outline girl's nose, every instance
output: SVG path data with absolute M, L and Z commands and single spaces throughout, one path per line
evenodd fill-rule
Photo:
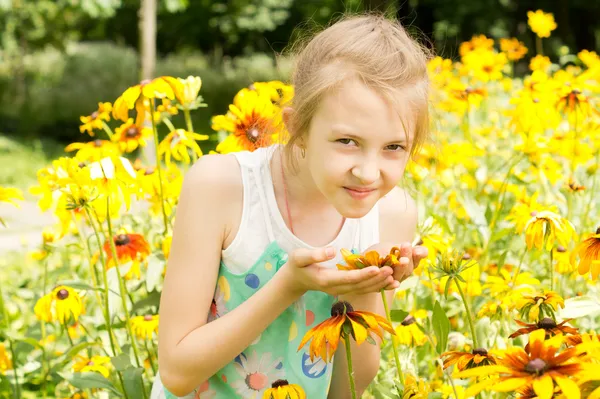
M 375 160 L 365 160 L 365 161 L 356 166 L 352 169 L 352 173 L 355 177 L 359 179 L 361 183 L 368 186 L 374 183 L 379 179 L 380 175 L 380 170 L 378 164 Z

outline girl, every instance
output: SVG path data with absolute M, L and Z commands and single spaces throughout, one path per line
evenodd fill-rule
M 181 194 L 160 307 L 159 371 L 151 398 L 262 398 L 264 391 L 285 381 L 301 386 L 309 399 L 350 397 L 344 351 L 328 364 L 318 357 L 311 362 L 305 348 L 296 349 L 306 331 L 330 316 L 331 305 L 337 300 L 349 301 L 354 308 L 384 314 L 379 291 L 384 287 L 392 299 L 394 290 L 427 253 L 426 247 L 411 247 L 418 216 L 415 204 L 398 186 L 410 157 L 424 139 L 428 126 L 426 53 L 399 25 L 377 15 L 346 17 L 314 37 L 297 56 L 293 81 L 295 96 L 282 115 L 290 138 L 286 145 L 274 145 L 251 152 L 204 156 L 187 173 Z M 401 246 L 401 266 L 395 269 L 371 267 L 352 271 L 337 270 L 342 247 L 363 252 L 372 246 L 386 252 L 392 245 Z M 379 364 L 379 345 L 352 346 L 357 389 L 361 394 L 378 372 Z

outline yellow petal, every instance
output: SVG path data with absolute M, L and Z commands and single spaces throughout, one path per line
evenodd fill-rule
M 541 377 L 537 378 L 533 381 L 533 388 L 536 394 L 538 395 L 539 399 L 551 399 L 553 395 L 554 391 L 554 386 L 552 378 L 548 375 L 542 375 Z
M 469 387 L 465 392 L 465 397 L 473 397 L 477 395 L 478 393 L 497 382 L 497 380 L 492 378 L 489 378 L 484 380 L 480 382 L 469 386 Z M 474 369 L 470 369 L 468 370 L 472 370 Z
M 522 387 L 527 385 L 528 378 L 510 378 L 505 380 L 494 385 L 493 390 L 499 392 L 504 392 L 513 391 L 518 388 Z
M 366 328 L 359 323 L 355 322 L 352 318 L 353 317 L 348 317 L 352 325 L 357 344 L 359 345 L 363 343 L 366 339 L 368 335 L 368 332 Z
M 581 394 L 578 385 L 573 381 L 568 378 L 556 375 L 554 379 L 562 391 L 566 398 L 573 399 L 581 399 Z

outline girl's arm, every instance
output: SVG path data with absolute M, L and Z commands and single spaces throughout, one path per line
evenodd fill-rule
M 170 255 L 160 305 L 159 352 L 159 367 L 162 383 L 169 391 L 178 396 L 187 395 L 237 356 L 257 338 L 261 332 L 302 294 L 296 290 L 291 290 L 283 273 L 278 273 L 254 295 L 234 310 L 213 322 L 206 324 L 217 280 L 223 240 L 227 231 L 228 215 L 239 214 L 242 194 L 239 168 L 232 157 L 216 156 L 205 156 L 192 167 L 185 178 L 178 207 Z
M 380 241 L 394 243 L 399 246 L 404 242 L 412 242 L 416 231 L 418 215 L 416 205 L 413 199 L 401 189 L 396 188 L 379 202 L 380 210 Z M 378 373 L 380 364 L 380 347 L 381 341 L 378 336 L 372 334 L 377 344 L 373 345 L 366 342 L 359 346 L 351 339 L 351 349 L 357 394 L 359 398 Z M 328 399 L 346 399 L 351 397 L 350 393 L 345 348 L 341 343 L 336 352 L 331 384 Z M 351 303 L 354 309 L 377 313 L 385 317 L 385 312 L 380 293 L 359 295 L 341 295 L 339 300 L 345 300 Z M 386 291 L 387 301 L 391 308 L 393 302 L 394 291 Z

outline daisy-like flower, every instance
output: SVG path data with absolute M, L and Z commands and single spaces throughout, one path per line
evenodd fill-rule
M 112 104 L 109 102 L 102 103 L 98 103 L 98 109 L 88 116 L 81 116 L 80 120 L 82 124 L 79 128 L 81 133 L 87 132 L 90 136 L 95 136 L 94 130 L 99 130 L 103 129 L 103 121 L 107 122 L 110 121 L 110 114 L 112 110 Z
M 0 375 L 3 375 L 7 370 L 12 369 L 12 362 L 10 358 L 8 356 L 4 343 L 0 343 Z
M 472 350 L 472 352 L 451 351 L 442 353 L 441 356 L 443 358 L 443 368 L 445 369 L 453 365 L 460 371 L 476 367 L 496 364 L 495 358 L 484 348 L 477 348 Z
M 594 341 L 598 343 L 600 348 L 600 334 L 593 332 L 585 333 L 571 335 L 565 337 L 565 342 L 567 346 L 576 346 L 581 344 L 585 342 L 594 342 Z
M 306 394 L 300 385 L 294 384 L 289 384 L 287 380 L 278 380 L 272 383 L 271 388 L 267 389 L 263 395 L 263 399 L 306 399 Z
M 535 71 L 539 70 L 544 71 L 546 71 L 551 64 L 552 64 L 549 58 L 549 57 L 541 55 L 537 55 L 531 59 L 529 65 L 530 70 Z
M 555 22 L 554 17 L 552 13 L 545 13 L 541 10 L 534 11 L 536 12 L 530 11 L 527 12 L 528 20 L 528 24 L 534 33 L 541 38 L 546 38 L 550 36 L 551 31 L 555 30 L 557 26 Z
M 417 347 L 422 345 L 427 342 L 427 338 L 417 323 L 417 319 L 423 319 L 427 318 L 427 312 L 424 310 L 418 310 L 412 315 L 407 315 L 403 321 L 396 327 L 397 342 L 404 345 Z
M 523 389 L 528 386 L 532 387 L 537 396 L 541 399 L 549 399 L 553 396 L 556 384 L 568 398 L 580 398 L 580 391 L 577 384 L 570 377 L 582 371 L 583 367 L 577 356 L 577 348 L 571 348 L 558 352 L 563 342 L 562 334 L 545 341 L 545 330 L 541 329 L 531 333 L 529 337 L 529 353 L 518 347 L 513 347 L 503 351 L 499 351 L 496 357 L 497 364 L 469 369 L 458 373 L 455 377 L 464 378 L 483 376 L 488 377 L 475 384 L 471 384 L 465 393 L 467 397 L 473 396 L 485 389 L 497 392 L 509 392 L 519 388 Z
M 535 247 L 539 249 L 545 249 L 549 252 L 554 245 L 556 239 L 560 245 L 568 246 L 570 240 L 576 235 L 575 230 L 571 222 L 555 213 L 548 211 L 543 211 L 539 212 L 532 212 L 532 217 L 525 226 L 526 242 L 528 249 Z
M 346 249 L 342 249 L 341 253 L 346 264 L 345 265 L 337 264 L 337 268 L 340 270 L 351 270 L 362 269 L 369 266 L 373 266 L 382 267 L 387 266 L 392 267 L 400 265 L 398 258 L 400 250 L 396 247 L 393 247 L 385 257 L 381 257 L 378 252 L 374 250 L 368 251 L 364 254 L 356 254 Z
M 592 109 L 588 97 L 583 94 L 580 89 L 575 88 L 567 87 L 562 90 L 563 91 L 559 98 L 558 102 L 556 104 L 557 109 L 562 113 L 569 115 L 579 112 L 584 117 L 590 114 Z
M 142 316 L 138 316 L 134 317 L 130 320 L 133 333 L 140 339 L 151 339 L 154 333 L 158 333 L 159 315 L 146 315 Z
M 461 57 L 462 57 L 469 53 L 479 49 L 484 50 L 493 50 L 494 40 L 482 34 L 476 35 L 471 38 L 471 40 L 461 43 L 459 49 L 459 53 Z
M 432 391 L 432 389 L 429 383 L 423 379 L 418 378 L 408 373 L 405 378 L 402 399 L 427 399 Z
M 303 338 L 298 348 L 299 351 L 308 341 L 312 340 L 309 351 L 309 355 L 312 361 L 315 356 L 319 356 L 328 362 L 330 362 L 337 349 L 340 340 L 344 340 L 349 333 L 359 346 L 365 341 L 374 342 L 373 338 L 368 334 L 372 332 L 383 338 L 381 328 L 395 335 L 395 333 L 390 323 L 384 318 L 377 314 L 364 311 L 354 311 L 350 303 L 342 301 L 334 304 L 331 310 L 331 317 L 327 319 L 307 332 Z
M 573 319 L 567 319 L 558 324 L 551 317 L 545 317 L 536 323 L 530 324 L 517 320 L 514 321 L 522 327 L 510 335 L 509 338 L 515 338 L 522 335 L 530 333 L 539 329 L 545 330 L 547 338 L 560 334 L 564 335 L 571 334 L 578 334 L 578 329 L 573 327 L 564 325 Z
M 555 270 L 559 273 L 564 274 L 568 274 L 572 272 L 577 269 L 577 265 L 574 261 L 572 253 L 565 248 L 561 245 L 557 245 L 553 250 L 553 260 L 556 262 L 555 266 Z
M 101 374 L 106 378 L 108 378 L 110 374 L 110 369 L 109 369 L 111 362 L 110 357 L 104 356 L 99 356 L 95 355 L 90 358 L 86 356 L 80 355 L 76 359 L 76 361 L 72 367 L 73 372 L 97 372 Z
M 521 41 L 515 38 L 508 39 L 506 38 L 500 38 L 500 47 L 503 52 L 507 54 L 508 59 L 512 61 L 517 61 L 524 57 L 528 50 Z
M 230 384 L 239 396 L 243 398 L 260 398 L 269 387 L 276 381 L 284 378 L 285 372 L 281 366 L 282 358 L 273 359 L 271 353 L 264 353 L 259 356 L 255 350 L 251 354 L 247 355 L 244 353 L 237 357 L 234 363 L 235 368 L 241 379 L 235 381 Z
M 139 147 L 145 147 L 147 144 L 146 140 L 153 136 L 152 130 L 133 123 L 133 119 L 129 118 L 126 122 L 119 127 L 115 129 L 115 133 L 112 138 L 112 141 L 118 144 L 122 153 L 129 153 L 134 151 Z
M 150 254 L 151 250 L 149 244 L 141 234 L 121 232 L 113 237 L 117 258 L 120 265 L 128 262 L 132 262 L 131 268 L 125 276 L 126 279 L 130 279 L 134 277 L 140 279 L 140 263 L 144 261 Z M 107 268 L 116 266 L 115 265 L 110 244 L 107 240 L 103 246 L 106 256 Z
M 203 135 L 187 131 L 183 129 L 177 129 L 170 132 L 161 142 L 158 147 L 159 157 L 164 158 L 166 164 L 170 165 L 171 161 L 171 157 L 178 161 L 182 161 L 188 165 L 191 161 L 189 151 L 190 150 L 198 157 L 202 156 L 202 152 L 196 141 L 202 141 L 210 139 L 208 135 Z
M 19 189 L 13 188 L 4 187 L 0 186 L 0 202 L 6 202 L 12 204 L 18 208 L 19 204 L 15 200 L 24 200 L 22 193 Z M 6 226 L 4 220 L 0 217 L 0 224 Z
M 261 147 L 266 147 L 276 142 L 282 130 L 281 110 L 271 102 L 270 97 L 255 90 L 245 88 L 236 94 L 233 104 L 229 106 L 229 112 L 225 115 L 217 115 L 212 118 L 212 129 L 230 133 L 216 148 L 217 153 L 227 153 L 246 150 L 253 151 Z
M 491 50 L 477 49 L 479 50 L 471 51 L 462 57 L 463 67 L 466 73 L 472 75 L 481 82 L 486 82 L 500 80 L 502 77 L 502 71 L 507 61 L 507 57 L 505 53 L 498 53 Z
M 580 260 L 578 267 L 578 271 L 581 276 L 590 272 L 593 280 L 597 279 L 600 273 L 600 227 L 598 227 L 595 234 L 590 235 L 577 246 L 576 251 L 579 254 Z
M 84 307 L 82 299 L 79 295 L 73 288 L 63 285 L 59 285 L 50 292 L 38 300 L 34 308 L 34 312 L 38 319 L 43 321 L 50 322 L 57 320 L 62 324 L 66 324 L 70 321 L 77 321 L 80 315 L 84 313 Z
M 175 100 L 175 92 L 182 92 L 181 83 L 178 79 L 168 76 L 163 76 L 150 80 L 144 80 L 139 84 L 129 88 L 119 97 L 115 100 L 112 112 L 113 118 L 122 120 L 125 123 L 129 118 L 129 110 L 136 108 L 137 114 L 135 124 L 138 126 L 143 126 L 146 114 L 146 110 L 145 99 L 158 99 L 167 98 L 171 100 Z
M 121 153 L 118 146 L 114 143 L 108 140 L 103 140 L 98 139 L 85 143 L 72 143 L 65 147 L 65 151 L 68 152 L 77 151 L 74 157 L 83 162 L 96 162 L 106 157 L 119 156 Z
M 279 107 L 282 107 L 289 102 L 292 98 L 294 94 L 294 89 L 292 85 L 288 85 L 280 81 L 270 81 L 268 82 L 255 82 L 251 85 L 250 85 L 249 89 L 258 91 L 260 94 L 264 93 L 270 98 L 273 104 Z
M 186 110 L 192 110 L 198 108 L 202 106 L 202 98 L 198 95 L 200 90 L 202 86 L 202 82 L 200 77 L 189 76 L 185 79 L 177 78 L 181 84 L 175 94 L 182 108 Z
M 458 252 L 458 251 L 449 250 L 444 254 L 442 254 L 441 260 L 433 265 L 431 269 L 434 274 L 436 279 L 444 279 L 445 283 L 443 289 L 444 294 L 446 298 L 454 282 L 457 285 L 461 283 L 466 285 L 467 281 L 463 276 L 471 268 L 479 264 L 467 254 Z M 476 281 L 478 285 L 479 283 L 478 277 Z
M 564 308 L 564 299 L 554 291 L 544 291 L 543 292 L 531 293 L 523 293 L 521 298 L 517 299 L 516 307 L 520 310 L 521 318 L 526 318 L 530 320 L 536 321 L 544 317 L 545 315 L 555 320 L 555 312 L 560 308 Z

